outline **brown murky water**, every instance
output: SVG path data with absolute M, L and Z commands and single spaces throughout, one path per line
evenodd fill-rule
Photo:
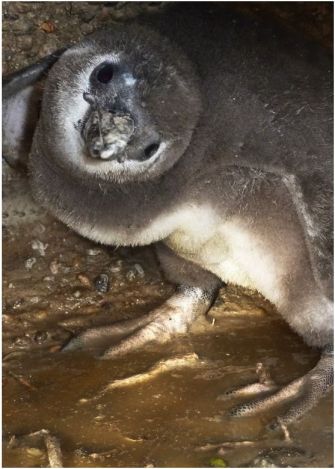
M 304 373 L 316 362 L 318 354 L 305 346 L 302 342 L 276 314 L 268 303 L 258 295 L 231 287 L 223 290 L 208 319 L 197 320 L 187 337 L 180 337 L 167 346 L 153 346 L 122 358 L 106 361 L 97 360 L 95 351 L 61 353 L 58 347 L 72 335 L 85 328 L 143 314 L 164 301 L 174 289 L 161 278 L 151 249 L 118 249 L 96 245 L 80 237 L 38 209 L 30 199 L 26 178 L 10 172 L 4 186 L 4 298 L 3 335 L 4 359 L 3 416 L 4 426 L 3 465 L 7 467 L 45 467 L 48 463 L 44 445 L 25 442 L 23 436 L 45 428 L 59 439 L 65 466 L 82 467 L 207 467 L 219 449 L 205 446 L 231 441 L 283 438 L 281 434 L 273 435 L 264 428 L 279 409 L 255 418 L 229 419 L 226 412 L 240 400 L 226 401 L 216 399 L 226 390 L 255 380 L 255 364 L 261 361 L 269 367 L 274 378 L 280 383 L 285 383 Z M 330 395 L 301 422 L 291 427 L 293 443 L 289 448 L 269 448 L 265 443 L 259 447 L 229 450 L 221 456 L 228 466 L 275 467 L 332 467 L 332 400 Z M 181 353 L 194 352 L 206 363 L 196 368 L 183 368 L 163 373 L 146 382 L 100 393 L 112 381 L 145 371 L 161 359 L 167 359 Z M 96 290 L 94 279 L 103 272 L 109 276 L 110 290 L 104 294 Z
M 318 353 L 308 348 L 276 314 L 268 303 L 256 294 L 231 287 L 223 290 L 208 319 L 197 320 L 187 337 L 180 337 L 167 346 L 154 346 L 119 359 L 100 361 L 96 357 L 98 351 L 61 353 L 58 347 L 82 329 L 144 314 L 164 301 L 174 289 L 161 278 L 151 249 L 114 249 L 96 245 L 78 236 L 47 215 L 31 201 L 26 178 L 6 169 L 4 189 L 3 292 L 3 467 L 47 467 L 48 459 L 43 442 L 26 438 L 30 433 L 46 429 L 59 439 L 65 467 L 209 467 L 220 450 L 220 442 L 253 440 L 261 442 L 257 448 L 246 447 L 220 453 L 219 457 L 230 467 L 333 467 L 332 396 L 328 396 L 302 421 L 290 427 L 293 444 L 289 447 L 269 447 L 268 441 L 283 439 L 282 434 L 271 435 L 264 426 L 282 409 L 275 409 L 256 418 L 232 420 L 227 417 L 227 410 L 242 400 L 225 401 L 216 399 L 228 389 L 254 381 L 256 362 L 264 362 L 279 383 L 286 383 L 309 370 L 317 360 Z M 144 8 L 152 9 L 152 3 L 114 2 L 4 2 L 4 71 L 11 72 L 108 23 L 135 15 Z M 308 6 L 266 3 L 242 3 L 239 7 L 257 13 L 265 7 L 267 13 L 278 15 L 284 23 L 307 33 L 329 47 L 332 41 L 331 4 L 311 2 Z M 197 353 L 203 366 L 167 371 L 146 382 L 101 393 L 109 383 L 147 370 L 160 360 L 191 352 Z M 110 288 L 106 294 L 96 290 L 95 279 L 102 274 L 108 275 Z

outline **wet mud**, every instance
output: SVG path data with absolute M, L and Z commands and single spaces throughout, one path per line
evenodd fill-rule
M 285 409 L 277 408 L 252 418 L 231 419 L 228 410 L 245 399 L 219 399 L 224 392 L 256 380 L 256 365 L 260 362 L 267 366 L 276 382 L 284 384 L 305 373 L 318 361 L 318 351 L 307 347 L 278 316 L 272 305 L 256 293 L 231 286 L 222 289 L 218 299 L 207 317 L 196 321 L 187 336 L 180 336 L 170 344 L 149 347 L 113 360 L 99 360 L 100 349 L 62 353 L 61 348 L 70 338 L 86 328 L 140 316 L 161 304 L 175 289 L 161 276 L 152 247 L 136 249 L 106 247 L 85 240 L 48 215 L 32 201 L 26 175 L 4 166 L 3 234 L 3 467 L 46 467 L 51 461 L 44 439 L 28 436 L 43 429 L 59 442 L 64 467 L 207 467 L 211 466 L 246 467 L 333 467 L 333 402 L 330 394 L 301 421 L 290 426 L 291 444 L 287 445 L 281 432 L 273 433 L 265 426 Z M 42 19 L 40 5 L 18 2 L 15 8 L 5 4 L 5 27 L 16 21 L 24 31 L 16 36 L 12 47 L 19 47 L 18 54 L 4 60 L 7 70 L 18 68 L 14 58 L 18 56 L 21 66 L 33 61 L 33 57 L 44 54 L 45 50 L 36 49 L 43 41 L 39 40 L 29 49 L 31 30 L 24 26 L 21 13 L 26 11 L 28 24 L 39 26 L 48 19 L 49 4 Z M 97 23 L 106 21 L 106 7 L 97 2 L 88 9 L 74 5 L 73 37 Z M 169 368 L 126 386 L 114 385 L 126 378 L 146 372 L 162 362 L 196 353 L 196 366 L 182 366 Z M 35 37 L 47 38 L 45 48 L 53 49 L 52 35 L 65 28 L 62 15 L 68 14 L 60 2 L 54 12 L 55 31 L 38 29 Z M 224 443 L 233 441 L 256 441 L 258 446 L 224 447 Z M 5 48 L 9 50 L 11 37 L 5 29 Z M 90 19 L 88 13 L 94 6 L 96 14 Z

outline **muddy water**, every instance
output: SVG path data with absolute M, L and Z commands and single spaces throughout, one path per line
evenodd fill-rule
M 59 439 L 65 466 L 80 467 L 207 467 L 220 450 L 219 444 L 229 441 L 255 440 L 261 442 L 259 447 L 220 451 L 220 457 L 229 467 L 332 467 L 332 398 L 328 397 L 301 422 L 291 426 L 292 445 L 269 448 L 267 442 L 284 438 L 280 433 L 273 434 L 266 430 L 266 425 L 281 409 L 275 409 L 256 418 L 230 419 L 226 412 L 241 400 L 217 400 L 218 396 L 231 388 L 255 381 L 255 363 L 264 362 L 277 382 L 286 383 L 310 369 L 318 359 L 317 352 L 307 348 L 276 314 L 271 305 L 255 293 L 230 287 L 223 289 L 208 318 L 197 320 L 187 337 L 180 337 L 167 346 L 153 346 L 121 358 L 105 361 L 97 359 L 99 350 L 62 353 L 59 349 L 71 336 L 88 327 L 141 315 L 163 302 L 174 289 L 162 279 L 151 249 L 116 249 L 97 245 L 78 236 L 40 210 L 31 200 L 26 179 L 8 171 L 4 186 L 4 277 L 3 356 L 4 360 L 3 415 L 4 428 L 3 463 L 4 467 L 44 467 L 49 463 L 43 443 L 30 444 L 24 436 L 44 428 Z M 194 368 L 187 367 L 162 373 L 151 380 L 131 386 L 102 392 L 105 387 L 114 380 L 145 372 L 159 360 L 194 351 L 204 363 Z M 99 292 L 94 279 L 105 273 L 109 280 L 109 292 Z

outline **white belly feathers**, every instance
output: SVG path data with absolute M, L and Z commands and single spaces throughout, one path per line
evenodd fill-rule
M 225 282 L 239 285 L 249 288 L 256 289 L 274 303 L 278 304 L 280 296 L 280 267 L 271 254 L 266 252 L 261 242 L 244 225 L 242 220 L 234 220 L 226 221 L 217 215 L 212 208 L 207 206 L 198 207 L 187 205 L 174 212 L 157 218 L 144 229 L 135 233 L 131 232 L 119 232 L 110 228 L 73 223 L 69 220 L 63 220 L 74 229 L 89 238 L 104 244 L 119 245 L 145 245 L 162 240 L 180 256 L 188 260 L 192 261 L 215 274 Z

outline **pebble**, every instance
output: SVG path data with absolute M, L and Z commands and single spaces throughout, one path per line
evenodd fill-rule
M 54 277 L 50 276 L 45 276 L 44 278 L 43 276 L 43 281 L 47 282 L 51 282 L 54 281 Z
M 30 456 L 35 457 L 41 457 L 45 454 L 44 453 L 41 449 L 33 447 L 28 447 L 30 448 L 25 448 L 26 451 Z
M 85 23 L 80 26 L 80 28 L 81 32 L 86 35 L 87 34 L 91 33 L 92 31 L 93 33 L 94 27 L 94 26 L 90 24 L 86 23 Z
M 73 295 L 75 296 L 73 297 L 80 298 L 81 297 L 81 293 L 78 289 L 77 291 L 75 291 Z
M 128 280 L 133 280 L 137 277 L 143 278 L 145 275 L 145 274 L 144 270 L 140 264 L 136 264 L 127 272 L 126 276 Z
M 31 303 L 36 304 L 40 301 L 40 298 L 37 296 L 33 296 L 35 297 L 31 297 L 30 300 Z
M 88 288 L 90 288 L 92 287 L 92 283 L 88 276 L 87 276 L 83 274 L 78 274 L 77 279 L 78 277 L 78 279 L 82 285 Z
M 32 268 L 37 261 L 35 257 L 30 257 L 32 258 L 28 258 L 25 262 L 25 268 L 28 270 L 32 269 Z
M 48 314 L 49 313 L 45 310 L 38 310 L 33 313 L 33 318 L 36 320 L 43 320 L 47 318 Z
M 60 263 L 56 260 L 54 260 L 50 263 L 49 268 L 52 274 L 56 275 L 57 274 L 58 274 L 60 266 Z
M 40 24 L 39 28 L 46 33 L 52 33 L 54 32 L 56 28 L 54 23 L 50 20 L 46 20 Z
M 44 342 L 48 337 L 48 335 L 46 331 L 37 331 L 34 336 L 34 341 L 40 344 Z
M 13 341 L 16 346 L 21 347 L 25 347 L 29 345 L 30 345 L 30 339 L 27 337 L 15 337 Z
M 95 289 L 98 291 L 102 293 L 107 293 L 109 290 L 109 278 L 107 274 L 99 274 L 94 280 Z
M 44 243 L 37 239 L 38 240 L 33 240 L 31 244 L 33 250 L 36 250 L 40 255 L 40 256 L 44 257 L 45 256 L 45 252 L 48 246 L 48 244 L 44 244 Z
M 145 273 L 143 268 L 140 264 L 136 264 L 135 263 L 134 268 L 137 272 L 140 277 L 144 277 Z
M 279 467 L 279 466 L 275 464 L 273 460 L 269 457 L 256 457 L 252 462 L 250 466 L 250 467 L 265 468 L 275 468 Z
M 92 248 L 87 250 L 87 254 L 90 256 L 96 256 L 102 253 L 101 249 L 96 248 Z

